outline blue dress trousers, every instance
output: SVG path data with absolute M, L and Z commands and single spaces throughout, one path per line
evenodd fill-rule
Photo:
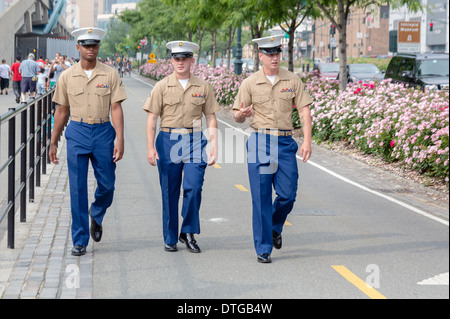
M 158 135 L 156 142 L 156 147 L 159 157 L 157 164 L 159 172 L 160 182 L 162 194 L 162 201 L 163 237 L 166 244 L 175 245 L 178 241 L 179 217 L 178 219 L 180 191 L 181 184 L 183 189 L 183 199 L 181 215 L 183 218 L 181 229 L 181 233 L 200 233 L 200 222 L 199 213 L 202 195 L 202 190 L 207 162 L 205 149 L 207 141 L 202 132 L 183 134 L 164 132 L 161 131 Z
M 274 135 L 253 132 L 247 142 L 247 154 L 248 170 L 252 199 L 253 212 L 252 210 L 254 245 L 258 256 L 265 253 L 271 254 L 273 247 L 273 238 L 272 231 L 281 234 L 286 220 L 294 205 L 298 184 L 298 171 L 296 155 L 298 148 L 296 141 L 290 136 L 272 136 Z M 272 203 L 272 187 L 274 188 L 277 196 Z
M 116 135 L 115 130 L 109 121 L 101 124 L 88 124 L 79 122 L 71 121 L 68 126 L 65 133 L 67 144 L 67 157 L 71 199 L 72 223 L 72 237 L 74 245 L 87 246 L 89 241 L 89 211 L 88 188 L 88 175 L 89 161 L 91 161 L 97 183 L 94 202 L 90 205 L 90 212 L 92 217 L 98 225 L 101 225 L 107 209 L 111 206 L 113 199 L 115 180 L 115 173 L 116 165 L 113 161 L 114 142 Z

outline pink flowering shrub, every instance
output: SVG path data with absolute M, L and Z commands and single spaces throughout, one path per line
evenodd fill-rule
M 174 70 L 170 60 L 158 60 L 158 62 L 153 64 L 148 63 L 143 65 L 139 68 L 139 73 L 152 79 L 159 81 L 163 79 L 169 75 L 173 73 Z
M 405 166 L 430 176 L 440 177 L 448 183 L 449 165 L 449 95 L 448 91 L 423 92 L 385 81 L 378 84 L 373 83 L 369 84 L 356 83 L 348 85 L 346 91 L 340 92 L 337 88 L 337 84 L 331 81 L 312 79 L 307 81 L 307 88 L 314 101 L 312 108 L 313 130 L 313 135 L 316 141 L 345 141 L 364 152 L 378 155 L 388 162 L 401 161 Z

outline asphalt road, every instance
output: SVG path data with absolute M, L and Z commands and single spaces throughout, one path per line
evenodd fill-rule
M 148 81 L 124 77 L 128 98 L 123 105 L 125 116 L 125 158 L 118 164 L 115 199 L 103 222 L 104 233 L 102 241 L 94 244 L 93 298 L 214 298 L 321 298 L 333 299 L 400 298 L 449 298 L 448 280 L 449 264 L 449 237 L 448 216 L 440 205 L 434 205 L 432 201 L 416 200 L 415 195 L 396 191 L 402 186 L 379 172 L 370 170 L 331 152 L 315 149 L 310 163 L 304 164 L 299 160 L 300 175 L 298 197 L 283 234 L 283 249 L 274 251 L 272 264 L 258 264 L 253 246 L 251 222 L 251 199 L 246 165 L 241 158 L 245 155 L 238 141 L 236 147 L 225 143 L 226 134 L 235 134 L 237 141 L 247 137 L 240 129 L 231 129 L 237 125 L 223 112 L 218 115 L 223 140 L 218 167 L 208 167 L 205 178 L 201 215 L 202 233 L 196 237 L 203 253 L 191 254 L 181 242 L 177 253 L 164 252 L 161 222 L 161 195 L 157 169 L 146 162 L 146 114 L 141 108 L 152 87 Z M 233 162 L 226 160 L 230 153 L 235 154 L 239 153 Z M 374 286 L 367 289 L 366 282 Z

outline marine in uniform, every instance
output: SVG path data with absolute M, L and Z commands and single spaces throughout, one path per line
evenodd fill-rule
M 73 36 L 77 38 L 77 48 L 80 53 L 80 63 L 64 71 L 60 76 L 57 82 L 53 101 L 58 105 L 54 117 L 54 128 L 49 153 L 50 159 L 53 163 L 58 164 L 56 145 L 70 111 L 70 122 L 65 132 L 67 147 L 67 158 L 70 188 L 72 223 L 71 227 L 73 244 L 72 255 L 80 256 L 85 254 L 89 239 L 89 233 L 96 242 L 101 240 L 103 229 L 101 225 L 107 209 L 112 204 L 115 185 L 115 175 L 116 163 L 122 158 L 124 150 L 124 133 L 123 112 L 121 104 L 127 97 L 123 84 L 116 70 L 104 64 L 96 61 L 102 36 L 106 34 L 104 30 L 96 28 L 81 28 L 72 32 Z M 92 165 L 97 183 L 94 202 L 89 206 L 87 181 L 89 161 Z M 88 226 L 91 219 L 91 227 Z
M 242 123 L 248 117 L 254 116 L 250 125 L 254 131 L 250 136 L 247 142 L 247 154 L 248 170 L 252 200 L 253 231 L 254 243 L 258 262 L 265 263 L 271 263 L 271 254 L 273 247 L 280 249 L 282 245 L 282 230 L 285 222 L 294 205 L 298 184 L 298 171 L 296 155 L 298 148 L 296 141 L 292 138 L 292 114 L 294 106 L 298 109 L 303 129 L 304 141 L 300 149 L 300 155 L 305 163 L 311 155 L 311 118 L 309 106 L 312 102 L 300 78 L 296 75 L 280 67 L 281 40 L 283 35 L 268 37 L 253 40 L 259 46 L 259 53 L 263 66 L 261 70 L 244 80 L 240 88 L 233 107 L 233 114 L 236 121 Z M 272 203 L 272 187 L 278 196 Z
M 199 213 L 205 172 L 207 165 L 212 165 L 216 162 L 217 154 L 217 123 L 215 114 L 219 109 L 219 105 L 209 84 L 190 73 L 190 69 L 194 62 L 193 53 L 200 48 L 197 44 L 186 41 L 172 41 L 167 44 L 167 48 L 171 50 L 171 62 L 174 68 L 174 73 L 157 83 L 145 103 L 143 109 L 148 112 L 147 135 L 148 162 L 152 165 L 158 167 L 160 183 L 162 194 L 162 217 L 164 245 L 165 250 L 171 252 L 177 251 L 177 241 L 184 243 L 189 251 L 195 253 L 202 252 L 193 234 L 200 234 L 200 222 Z M 205 114 L 208 133 L 212 147 L 208 157 L 205 149 L 207 141 L 202 131 L 202 118 Z M 179 201 L 181 184 L 183 189 L 183 201 L 181 215 L 183 219 L 179 235 Z M 155 143 L 156 128 L 158 116 L 160 119 L 160 129 Z

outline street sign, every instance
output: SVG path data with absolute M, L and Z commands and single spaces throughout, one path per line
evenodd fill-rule
M 157 60 L 155 59 L 155 55 L 154 53 L 150 53 L 148 61 L 148 63 L 155 64 L 153 63 L 157 63 Z
M 400 53 L 411 53 L 420 52 L 420 30 L 421 26 L 419 21 L 400 21 L 398 27 L 398 46 L 397 51 Z
M 337 47 L 337 42 L 336 38 L 330 38 L 330 47 Z
M 144 37 L 144 38 L 140 40 L 140 44 L 143 46 L 147 45 L 148 41 L 147 38 Z

